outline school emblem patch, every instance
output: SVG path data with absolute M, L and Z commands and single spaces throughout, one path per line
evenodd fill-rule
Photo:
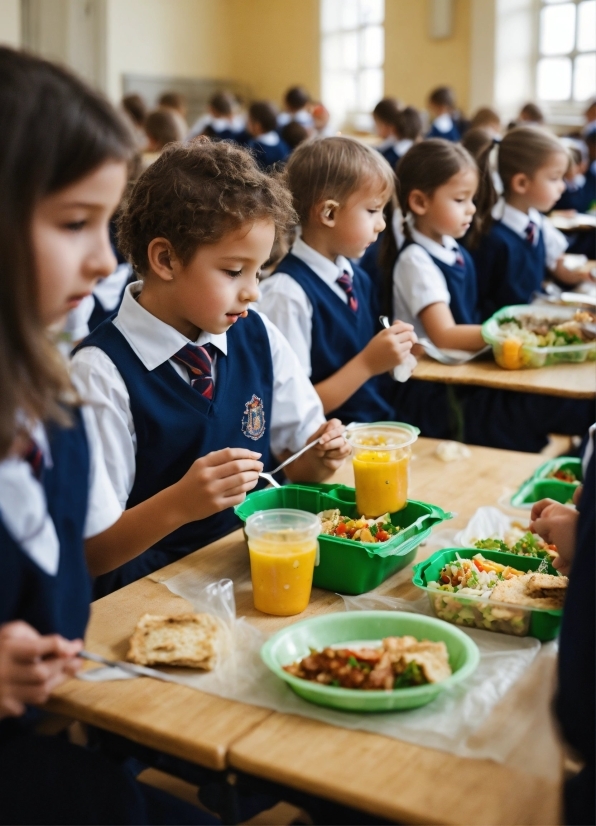
M 265 431 L 265 415 L 262 400 L 253 394 L 251 400 L 246 403 L 242 421 L 242 432 L 249 438 L 253 440 L 257 440 L 261 438 Z

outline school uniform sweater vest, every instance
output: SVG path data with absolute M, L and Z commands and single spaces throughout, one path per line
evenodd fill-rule
M 272 458 L 269 441 L 272 401 L 273 369 L 267 329 L 258 315 L 250 310 L 248 317 L 237 321 L 227 333 L 228 356 L 218 353 L 214 398 L 210 402 L 178 374 L 169 361 L 150 371 L 143 364 L 120 331 L 108 319 L 87 337 L 78 348 L 93 346 L 102 349 L 114 363 L 127 387 L 137 440 L 135 479 L 127 503 L 127 508 L 133 507 L 180 480 L 195 460 L 211 452 L 229 447 L 244 448 L 260 452 L 265 468 L 271 467 Z M 186 524 L 156 543 L 153 549 L 166 552 L 173 558 L 185 555 L 212 542 L 241 525 L 231 508 L 206 518 Z
M 91 582 L 86 565 L 83 542 L 84 528 L 87 511 L 90 466 L 88 444 L 80 411 L 76 410 L 72 413 L 75 426 L 68 428 L 53 426 L 47 427 L 53 465 L 43 471 L 42 482 L 46 497 L 48 511 L 53 521 L 60 545 L 59 565 L 55 575 L 48 574 L 28 556 L 13 537 L 0 516 L 0 624 L 15 620 L 21 620 L 31 625 L 41 634 L 57 633 L 69 639 L 82 638 L 88 621 L 91 598 Z
M 455 124 L 446 132 L 441 132 L 434 124 L 426 136 L 427 139 L 434 138 L 438 138 L 454 142 L 459 142 L 461 139 L 461 134 Z
M 290 253 L 279 264 L 276 271 L 290 275 L 303 289 L 312 307 L 311 354 L 311 382 L 316 384 L 330 377 L 361 351 L 379 330 L 376 302 L 371 281 L 366 272 L 353 264 L 353 288 L 358 301 L 358 308 L 356 313 L 302 260 Z M 390 420 L 394 419 L 392 406 L 387 400 L 384 377 L 375 376 L 362 385 L 343 405 L 328 414 L 329 418 L 336 417 L 346 424 L 352 421 L 364 422 Z
M 482 238 L 478 247 L 471 252 L 476 268 L 478 287 L 478 296 L 481 320 L 485 320 L 504 306 L 530 303 L 533 293 L 540 290 L 542 283 L 546 276 L 546 253 L 543 232 L 539 232 L 538 244 L 533 245 L 500 221 L 494 221 L 488 234 Z
M 400 158 L 395 149 L 394 146 L 389 146 L 388 148 L 379 150 L 380 154 L 384 157 L 393 169 L 395 169 L 395 167 Z
M 477 309 L 477 288 L 476 273 L 474 263 L 468 251 L 458 245 L 461 254 L 464 260 L 463 266 L 459 264 L 449 265 L 443 261 L 429 254 L 433 262 L 443 273 L 451 299 L 450 308 L 456 324 L 479 324 L 479 313 Z M 400 255 L 409 246 L 416 242 L 407 239 L 400 250 Z
M 274 145 L 270 145 L 263 143 L 257 139 L 249 141 L 248 146 L 253 152 L 256 160 L 260 167 L 265 170 L 277 163 L 285 161 L 289 156 L 291 151 L 288 145 L 281 139 Z

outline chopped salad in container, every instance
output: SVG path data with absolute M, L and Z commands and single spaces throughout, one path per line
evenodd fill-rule
M 482 325 L 482 334 L 485 341 L 492 346 L 495 359 L 500 366 L 506 369 L 536 368 L 563 362 L 583 362 L 587 360 L 596 360 L 596 337 L 591 326 L 596 322 L 596 314 L 569 307 L 516 305 L 503 308 Z

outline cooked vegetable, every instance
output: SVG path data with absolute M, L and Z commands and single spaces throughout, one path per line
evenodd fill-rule
M 322 524 L 322 533 L 328 535 L 352 540 L 370 544 L 381 543 L 386 541 L 398 533 L 400 529 L 392 524 L 389 512 L 375 519 L 367 519 L 363 516 L 356 519 L 341 515 L 340 509 L 332 509 L 319 513 Z
M 550 561 L 557 555 L 557 550 L 555 545 L 549 545 L 539 536 L 528 531 L 523 536 L 513 543 L 494 538 L 479 540 L 474 543 L 475 548 L 487 550 L 496 550 L 521 556 L 527 556 L 540 558 Z

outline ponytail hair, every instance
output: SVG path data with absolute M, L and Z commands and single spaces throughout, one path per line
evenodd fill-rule
M 526 126 L 513 128 L 500 142 L 495 140 L 489 145 L 485 145 L 479 149 L 476 159 L 480 173 L 479 187 L 475 199 L 477 210 L 469 237 L 469 245 L 472 249 L 478 244 L 482 236 L 490 230 L 492 223 L 492 210 L 501 194 L 507 195 L 511 190 L 512 178 L 521 172 L 531 178 L 542 167 L 548 163 L 550 156 L 556 153 L 568 154 L 563 144 L 550 132 L 537 126 Z
M 411 239 L 411 235 L 408 217 L 410 211 L 409 199 L 412 192 L 418 189 L 430 197 L 439 187 L 445 184 L 457 173 L 468 168 L 476 169 L 476 163 L 468 151 L 460 145 L 443 139 L 426 139 L 411 147 L 398 163 L 396 169 L 399 185 L 399 202 L 403 217 L 403 228 L 406 238 Z

